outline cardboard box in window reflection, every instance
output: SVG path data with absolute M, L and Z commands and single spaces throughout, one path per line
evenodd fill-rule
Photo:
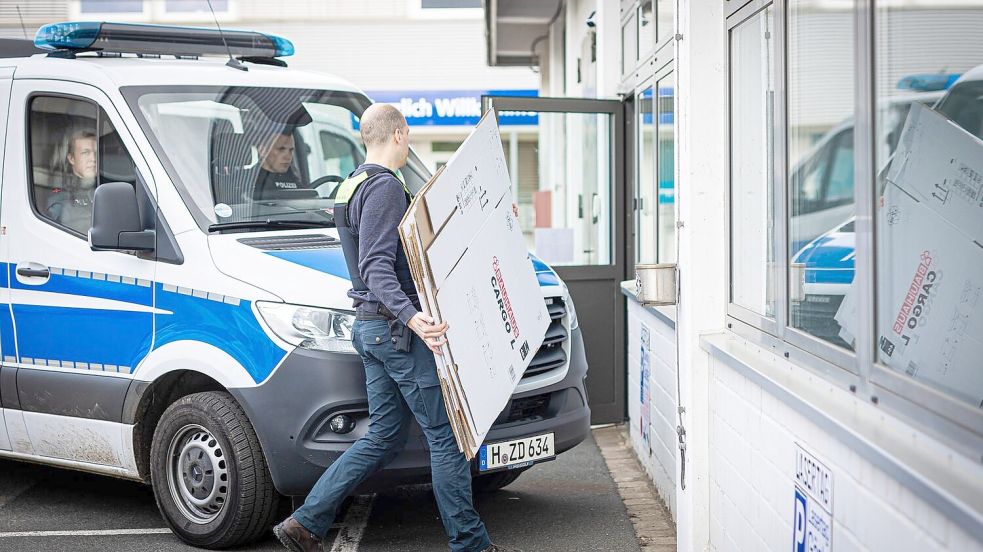
M 885 187 L 877 205 L 877 340 L 879 360 L 887 366 L 938 387 L 977 406 L 983 401 L 983 275 L 983 142 L 927 106 L 913 104 L 897 150 L 887 170 Z M 841 337 L 851 342 L 856 328 L 856 293 L 852 287 L 835 316 L 842 328 Z

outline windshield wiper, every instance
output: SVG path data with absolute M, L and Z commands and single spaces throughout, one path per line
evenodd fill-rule
M 297 228 L 332 228 L 336 225 L 332 221 L 302 220 L 278 220 L 268 219 L 266 220 L 244 221 L 211 224 L 208 228 L 208 232 L 237 229 L 274 229 Z

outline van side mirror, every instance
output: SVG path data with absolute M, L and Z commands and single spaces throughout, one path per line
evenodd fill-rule
M 143 228 L 134 185 L 124 182 L 110 182 L 98 186 L 95 191 L 93 201 L 92 225 L 88 233 L 88 239 L 91 250 L 153 251 L 157 245 L 155 231 Z

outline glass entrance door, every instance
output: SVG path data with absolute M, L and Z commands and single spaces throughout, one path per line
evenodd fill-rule
M 623 106 L 619 100 L 485 96 L 483 108 L 494 107 L 501 123 L 512 117 L 529 124 L 510 125 L 504 146 L 509 155 L 509 168 L 515 197 L 519 206 L 520 220 L 529 250 L 555 270 L 568 286 L 576 306 L 589 366 L 587 383 L 593 423 L 617 422 L 624 420 L 624 336 L 625 304 L 618 285 L 626 278 L 624 164 L 616 161 L 621 158 L 623 134 Z

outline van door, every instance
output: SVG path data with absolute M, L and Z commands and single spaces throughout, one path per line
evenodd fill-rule
M 123 452 L 122 407 L 133 370 L 152 348 L 155 262 L 147 256 L 115 251 L 91 251 L 87 238 L 96 186 L 108 182 L 129 182 L 141 193 L 154 195 L 154 189 L 139 176 L 149 174 L 132 141 L 111 101 L 98 89 L 77 83 L 35 80 L 14 82 L 8 133 L 26 138 L 10 148 L 4 170 L 4 196 L 0 208 L 8 243 L 10 300 L 16 332 L 18 405 L 35 455 L 120 467 L 130 461 Z
M 11 450 L 11 442 L 6 425 L 6 409 L 13 406 L 4 402 L 5 394 L 11 397 L 16 395 L 14 378 L 16 355 L 12 321 L 9 299 L 7 241 L 2 238 L 2 228 L 4 221 L 0 218 L 0 314 L 0 450 Z M 2 164 L 7 125 L 1 124 L 7 120 L 9 98 L 14 68 L 0 68 L 0 168 Z M 0 188 L 0 205 L 5 197 Z M 6 402 L 14 402 L 11 398 Z

